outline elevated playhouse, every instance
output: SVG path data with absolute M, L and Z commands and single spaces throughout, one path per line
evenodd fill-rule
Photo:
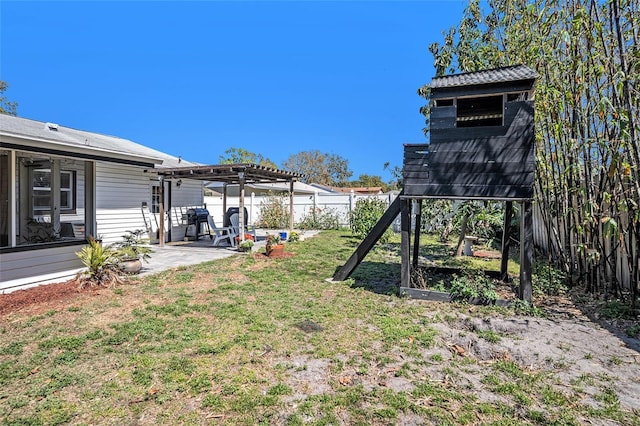
M 502 246 L 501 276 L 506 279 L 509 248 L 509 225 L 513 212 L 513 201 L 520 203 L 521 220 L 520 275 L 519 298 L 530 302 L 532 294 L 531 279 L 533 252 L 532 208 L 535 163 L 534 118 L 533 92 L 537 74 L 528 67 L 521 65 L 432 78 L 430 86 L 430 144 L 406 144 L 404 148 L 403 175 L 403 190 L 376 225 L 344 265 L 338 269 L 333 278 L 337 281 L 346 279 L 353 271 L 399 214 L 401 218 L 401 292 L 416 295 L 410 284 L 411 269 L 417 267 L 420 231 L 420 210 L 422 199 L 486 200 L 506 202 Z M 411 214 L 415 215 L 415 230 L 411 249 Z

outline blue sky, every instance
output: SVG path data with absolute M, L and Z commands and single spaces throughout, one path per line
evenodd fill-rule
M 392 177 L 382 169 L 385 161 L 401 167 L 404 143 L 425 141 L 422 131 L 424 122 L 417 109 L 424 103 L 415 90 L 435 76 L 428 44 L 442 40 L 442 31 L 458 24 L 465 4 L 464 0 L 382 1 L 201 1 L 181 2 L 159 1 L 69 1 L 1 1 L 0 6 L 0 78 L 10 84 L 6 97 L 18 102 L 18 116 L 121 137 L 193 161 L 214 165 L 227 148 L 236 147 L 264 155 L 279 165 L 292 154 L 315 149 L 347 158 L 355 180 L 360 174 L 379 175 L 386 181 Z

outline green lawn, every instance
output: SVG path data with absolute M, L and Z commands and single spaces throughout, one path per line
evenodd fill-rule
M 95 294 L 80 294 L 64 308 L 33 316 L 16 313 L 0 319 L 0 421 L 6 425 L 105 424 L 247 424 L 431 424 L 581 424 L 583 419 L 640 424 L 640 418 L 619 405 L 616 388 L 600 377 L 586 377 L 593 382 L 561 387 L 554 372 L 534 371 L 509 359 L 489 361 L 452 353 L 448 337 L 437 330 L 462 315 L 510 318 L 514 313 L 504 309 L 416 301 L 395 297 L 392 284 L 398 281 L 397 244 L 376 250 L 347 282 L 332 283 L 324 281 L 350 256 L 357 242 L 346 232 L 326 231 L 306 241 L 287 244 L 287 250 L 296 256 L 276 260 L 241 254 L 228 259 L 173 270 Z M 597 403 L 585 404 L 580 397 L 592 387 L 602 387 Z M 477 336 L 489 344 L 499 344 L 506 336 L 487 330 Z M 475 373 L 478 380 L 459 379 Z

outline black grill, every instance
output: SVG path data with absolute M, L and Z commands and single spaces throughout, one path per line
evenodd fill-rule
M 232 225 L 230 219 L 230 217 L 234 214 L 239 214 L 239 207 L 229 207 L 223 218 L 223 225 L 224 227 L 228 227 Z M 248 214 L 246 206 L 244 209 L 244 216 L 245 224 L 247 223 L 248 219 Z
M 208 235 L 208 232 L 202 232 L 204 227 L 208 230 L 208 221 L 209 211 L 205 208 L 193 208 L 187 210 L 186 216 L 187 222 L 187 230 L 185 234 L 186 237 L 195 237 L 196 239 L 203 235 Z

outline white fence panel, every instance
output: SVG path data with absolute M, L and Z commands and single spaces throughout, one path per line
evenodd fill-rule
M 329 210 L 336 213 L 339 219 L 340 225 L 345 227 L 349 225 L 349 214 L 355 207 L 358 200 L 365 198 L 376 198 L 382 200 L 388 205 L 395 199 L 396 194 L 383 194 L 369 195 L 334 193 L 318 193 L 314 194 L 300 194 L 294 196 L 294 223 L 298 223 L 313 212 L 313 209 L 318 209 L 318 212 L 322 214 Z M 244 204 L 247 210 L 248 215 L 247 224 L 256 224 L 259 220 L 262 206 L 268 197 L 251 193 L 245 197 Z M 217 224 L 222 224 L 224 214 L 223 207 L 223 196 L 204 196 L 204 203 Z M 227 208 L 239 206 L 239 197 L 227 196 Z M 285 202 L 288 206 L 288 198 L 285 196 Z

